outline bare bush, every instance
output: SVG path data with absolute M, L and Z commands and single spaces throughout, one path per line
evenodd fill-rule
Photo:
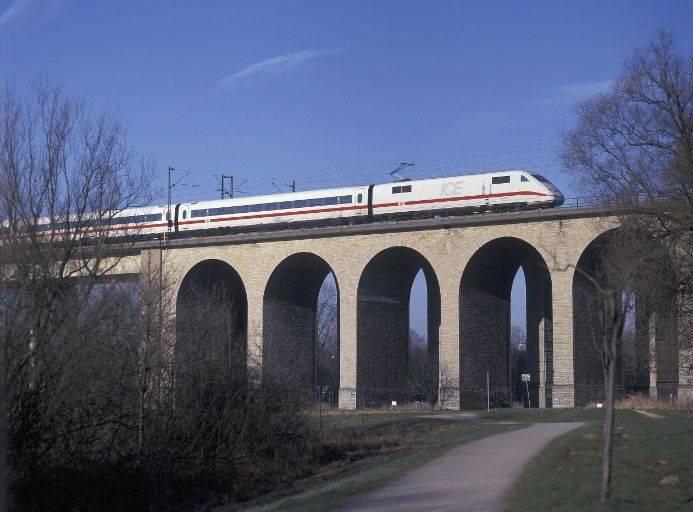
M 412 400 L 419 396 L 422 402 L 434 406 L 438 397 L 438 378 L 436 361 L 431 356 L 427 342 L 421 335 L 410 329 L 409 340 L 409 348 L 408 369 L 407 378 L 409 395 Z
M 128 329 L 114 330 L 109 321 L 111 302 L 97 286 L 118 261 L 109 251 L 117 246 L 123 255 L 128 241 L 114 240 L 108 228 L 111 219 L 125 208 L 142 205 L 148 201 L 149 169 L 137 159 L 127 144 L 123 125 L 110 115 L 92 115 L 79 98 L 68 97 L 58 88 L 39 82 L 26 99 L 6 88 L 0 97 L 0 265 L 0 342 L 2 346 L 0 365 L 0 415 L 8 420 L 0 433 L 0 508 L 7 505 L 5 501 L 11 477 L 10 466 L 22 476 L 23 471 L 57 460 L 70 464 L 81 457 L 86 446 L 101 445 L 100 455 L 117 448 L 117 436 L 104 433 L 104 426 L 119 422 L 121 403 L 107 392 L 116 371 L 126 371 L 127 357 L 103 368 L 98 363 L 123 350 L 132 334 Z M 90 377 L 101 374 L 103 387 L 92 385 Z M 43 232 L 38 226 L 42 219 L 49 222 L 52 229 Z M 121 297 L 116 291 L 116 305 Z
M 193 315 L 179 334 L 170 314 L 174 302 L 164 268 L 163 253 L 143 257 L 140 280 L 116 283 L 109 273 L 132 247 L 133 238 L 115 237 L 108 228 L 110 220 L 125 208 L 149 204 L 149 170 L 128 147 L 122 123 L 112 117 L 92 115 L 79 99 L 68 97 L 58 88 L 39 84 L 29 98 L 21 98 L 10 90 L 2 92 L 0 134 L 0 402 L 0 442 L 0 509 L 34 510 L 96 510 L 169 509 L 186 500 L 201 503 L 248 498 L 304 474 L 313 460 L 307 448 L 303 413 L 274 383 L 248 388 L 246 340 L 232 320 L 233 297 L 220 288 L 193 297 Z M 51 229 L 38 228 L 47 222 Z

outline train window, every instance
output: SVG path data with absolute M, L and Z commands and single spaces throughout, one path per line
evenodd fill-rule
M 250 211 L 253 212 L 259 212 L 264 210 L 264 206 L 266 205 L 260 204 L 254 204 L 250 206 Z
M 306 207 L 307 203 L 307 201 L 305 200 L 295 200 L 294 203 L 294 208 L 302 208 Z
M 324 205 L 324 198 L 313 198 L 308 200 L 308 206 L 320 206 Z
M 206 217 L 207 215 L 207 210 L 205 209 L 199 209 L 197 210 L 192 210 L 191 215 L 192 218 L 202 217 Z
M 540 175 L 534 174 L 531 175 L 539 181 L 545 183 L 549 183 L 547 179 Z
M 499 184 L 510 183 L 510 176 L 495 176 L 497 177 L 492 177 L 492 184 Z
M 521 175 L 521 182 L 529 182 L 528 178 L 523 175 Z
M 324 204 L 327 205 L 335 205 L 339 203 L 339 197 L 335 196 L 333 197 L 328 197 L 324 198 Z
M 339 203 L 342 204 L 348 204 L 352 203 L 352 197 L 351 195 L 347 195 L 345 196 L 340 196 L 339 199 Z
M 185 219 L 186 219 L 186 214 L 187 214 L 186 210 L 183 210 L 182 218 Z
M 360 203 L 361 203 L 363 199 L 363 196 L 360 192 L 357 197 L 357 202 Z
M 402 187 L 400 186 L 396 186 L 392 188 L 392 193 L 394 194 L 398 194 L 402 192 Z
M 279 209 L 292 209 L 293 207 L 293 201 L 283 201 L 279 203 Z
M 407 186 L 402 186 L 402 193 L 407 193 L 411 192 L 412 188 L 412 186 L 410 185 L 405 185 Z
M 235 213 L 246 213 L 250 210 L 249 209 L 248 205 L 241 205 L 243 206 L 239 206 L 235 207 Z

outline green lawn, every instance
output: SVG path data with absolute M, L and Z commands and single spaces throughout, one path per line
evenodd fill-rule
M 587 425 L 553 441 L 527 467 L 509 495 L 508 510 L 555 510 L 562 511 L 603 510 L 598 501 L 602 441 L 601 434 L 604 409 L 504 409 L 480 412 L 478 420 L 456 421 L 423 418 L 422 415 L 449 413 L 381 412 L 326 414 L 321 421 L 325 439 L 354 439 L 354 457 L 328 464 L 315 476 L 295 483 L 289 487 L 261 498 L 245 507 L 254 510 L 322 511 L 335 509 L 348 503 L 357 496 L 377 489 L 405 473 L 439 456 L 462 443 L 538 422 L 585 421 Z M 607 510 L 657 511 L 662 510 L 693 510 L 693 412 L 656 411 L 665 419 L 651 419 L 631 411 L 617 410 L 613 502 Z M 399 438 L 392 447 L 383 449 L 384 433 L 396 431 Z M 660 480 L 674 474 L 679 481 L 674 485 L 661 485 Z M 317 416 L 308 419 L 317 432 L 320 421 Z
M 377 489 L 405 473 L 441 455 L 447 451 L 465 442 L 520 427 L 520 425 L 500 425 L 482 421 L 454 421 L 422 418 L 422 413 L 357 413 L 334 415 L 323 418 L 323 427 L 326 433 L 358 431 L 361 435 L 364 428 L 377 434 L 381 429 L 395 427 L 414 434 L 411 442 L 393 449 L 390 453 L 368 457 L 334 467 L 328 467 L 319 475 L 294 484 L 291 488 L 264 497 L 250 506 L 250 510 L 275 511 L 317 511 L 332 510 L 346 504 L 357 496 Z
M 618 410 L 616 418 L 612 502 L 606 510 L 647 511 L 693 510 L 693 411 L 655 411 L 665 419 L 651 419 L 632 411 Z M 589 421 L 588 425 L 555 440 L 546 447 L 528 466 L 509 497 L 508 510 L 546 510 L 567 511 L 600 510 L 599 493 L 601 463 L 603 409 L 569 409 L 563 410 L 522 412 L 521 418 L 535 415 L 555 421 L 579 419 Z M 667 485 L 660 483 L 663 478 L 673 474 L 678 483 Z M 518 415 L 513 411 L 498 411 L 499 415 L 511 418 Z

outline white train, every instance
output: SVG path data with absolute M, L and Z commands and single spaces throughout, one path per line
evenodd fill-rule
M 173 233 L 190 234 L 199 231 L 241 231 L 250 227 L 279 228 L 291 224 L 312 224 L 378 220 L 400 214 L 413 214 L 417 212 L 433 214 L 526 207 L 537 208 L 560 206 L 565 199 L 559 190 L 544 177 L 524 171 L 499 172 L 430 179 L 401 181 L 390 183 L 226 199 L 174 204 L 170 222 Z M 151 235 L 168 232 L 166 206 L 146 208 L 125 210 L 112 219 L 110 230 L 126 234 Z M 61 229 L 57 225 L 40 224 L 39 230 Z

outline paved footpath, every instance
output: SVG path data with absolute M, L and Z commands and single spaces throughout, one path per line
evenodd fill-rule
M 523 429 L 495 435 L 467 443 L 407 474 L 378 491 L 359 498 L 348 507 L 346 511 L 431 511 L 494 512 L 503 510 L 505 496 L 525 465 L 551 440 L 585 424 L 584 423 L 538 423 Z

